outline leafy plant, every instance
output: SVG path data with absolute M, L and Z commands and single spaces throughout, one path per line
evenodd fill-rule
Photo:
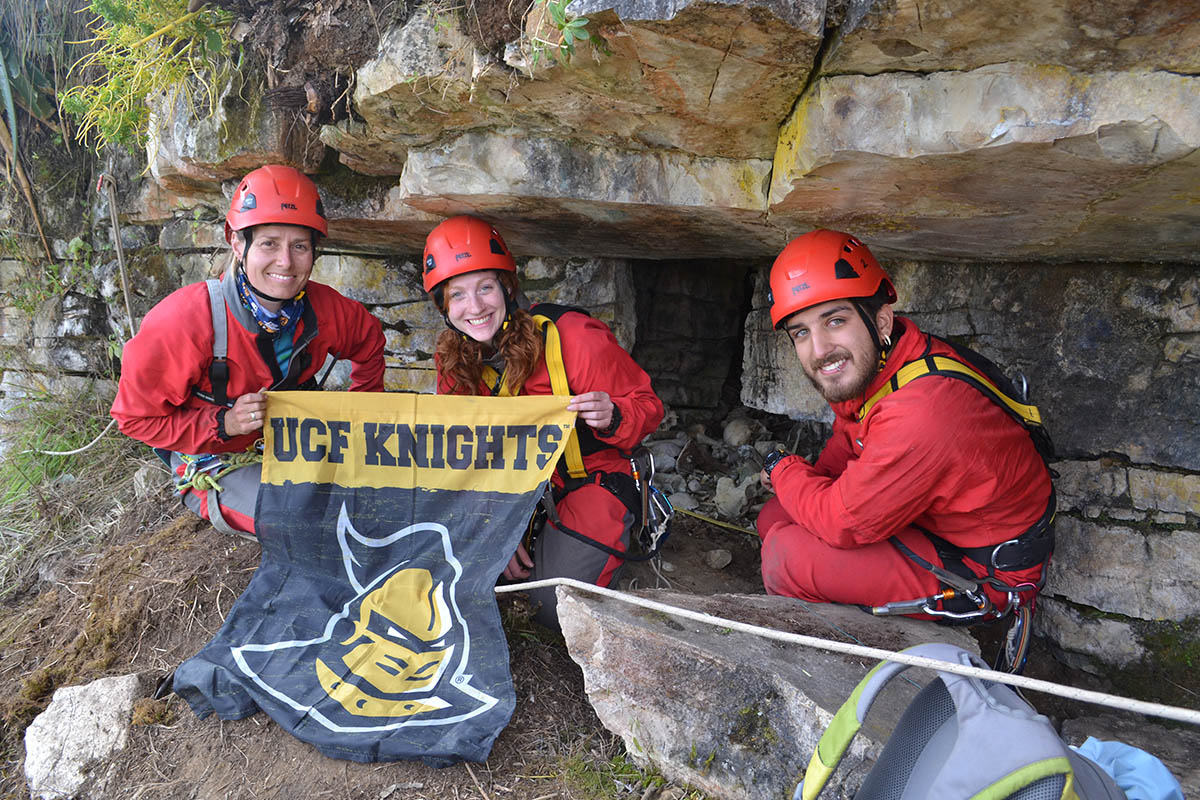
M 531 68 L 536 67 L 545 53 L 561 64 L 567 64 L 576 53 L 576 42 L 588 42 L 602 52 L 607 52 L 605 44 L 599 37 L 587 30 L 588 17 L 572 15 L 567 9 L 573 0 L 535 0 L 529 13 L 534 15 L 535 33 L 531 38 Z
M 78 118 L 77 138 L 82 142 L 144 147 L 150 123 L 149 97 L 163 95 L 170 102 L 182 94 L 189 106 L 194 105 L 193 87 L 198 87 L 209 108 L 215 107 L 221 87 L 232 66 L 232 52 L 237 46 L 226 34 L 233 20 L 226 11 L 207 5 L 188 13 L 185 0 L 91 0 L 88 10 L 97 15 L 90 24 L 97 50 L 76 62 L 70 73 L 86 80 L 60 94 L 61 109 Z

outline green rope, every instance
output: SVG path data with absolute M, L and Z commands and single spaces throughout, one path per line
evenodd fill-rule
M 235 470 L 258 463 L 263 462 L 263 455 L 255 449 L 244 452 L 225 454 L 220 455 L 222 466 L 216 470 L 206 471 L 198 470 L 185 479 L 181 479 L 177 484 L 177 490 L 181 493 L 189 489 L 199 492 L 215 491 L 219 492 L 223 490 L 218 482 L 220 478 Z

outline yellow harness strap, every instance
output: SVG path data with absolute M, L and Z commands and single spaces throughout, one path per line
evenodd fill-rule
M 926 375 L 941 375 L 961 379 L 974 385 L 1008 409 L 1016 416 L 1033 426 L 1041 426 L 1042 422 L 1039 410 L 1036 406 L 1020 403 L 999 390 L 981 374 L 966 364 L 946 356 L 929 356 L 903 365 L 891 379 L 866 401 L 858 413 L 858 420 L 862 421 L 876 403 L 913 380 Z
M 552 391 L 555 396 L 572 396 L 568 382 L 562 355 L 560 335 L 555 324 L 550 318 L 536 314 L 532 317 L 542 330 L 544 342 L 544 354 L 551 384 Z M 564 457 L 566 461 L 568 473 L 572 478 L 583 478 L 588 474 L 584 466 L 578 435 L 572 428 L 565 450 Z M 505 397 L 513 396 L 513 392 L 504 376 L 499 375 L 492 367 L 484 366 L 482 378 L 491 389 L 494 395 Z

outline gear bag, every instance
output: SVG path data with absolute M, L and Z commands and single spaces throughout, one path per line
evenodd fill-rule
M 1126 795 L 1099 765 L 1068 747 L 1048 721 L 1009 686 L 939 671 L 909 704 L 855 796 L 855 800 L 1059 800 L 1126 800 Z M 803 779 L 793 795 L 793 800 L 815 800 L 836 768 L 877 697 L 889 680 L 906 670 L 908 665 L 885 660 L 872 669 L 834 716 L 817 745 Z M 954 645 L 935 643 L 907 648 L 903 653 L 965 665 L 987 668 L 978 657 Z

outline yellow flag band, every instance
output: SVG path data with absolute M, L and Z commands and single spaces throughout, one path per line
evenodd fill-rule
M 512 493 L 529 492 L 549 477 L 565 447 L 576 415 L 565 410 L 565 398 L 552 396 L 501 398 L 343 392 L 273 392 L 268 395 L 263 474 L 263 484 L 306 483 L 333 483 L 346 488 L 415 488 Z

